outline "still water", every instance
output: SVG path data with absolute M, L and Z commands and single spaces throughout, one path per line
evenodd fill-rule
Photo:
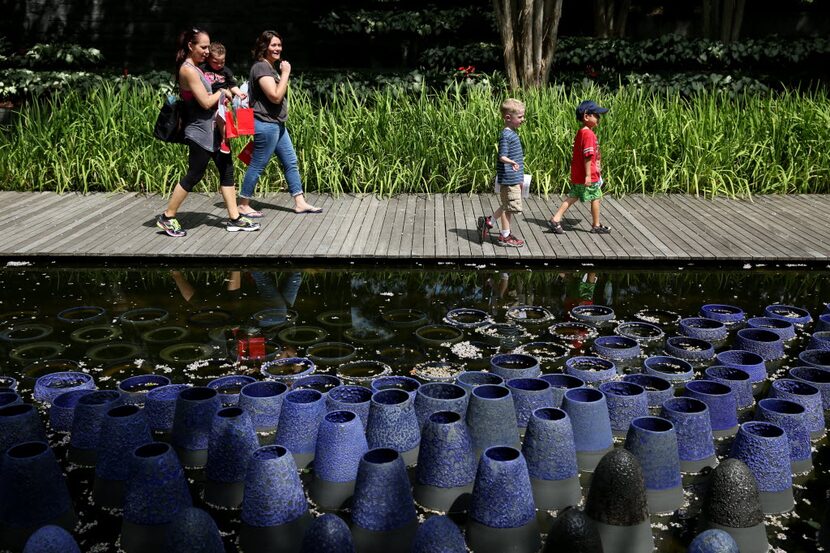
M 657 324 L 665 335 L 648 336 L 652 327 L 629 325 L 631 333 L 643 339 L 643 357 L 622 364 L 620 372 L 639 372 L 644 356 L 663 354 L 666 337 L 677 335 L 678 317 L 697 317 L 702 304 L 726 304 L 741 307 L 749 317 L 761 316 L 769 304 L 785 304 L 807 309 L 816 319 L 830 299 L 830 271 L 798 269 L 706 270 L 690 267 L 650 271 L 585 269 L 503 271 L 487 267 L 407 270 L 288 270 L 50 269 L 39 267 L 6 267 L 0 271 L 0 374 L 18 379 L 20 392 L 29 402 L 36 377 L 77 366 L 94 376 L 99 388 L 113 388 L 127 376 L 152 372 L 166 375 L 174 381 L 202 385 L 224 374 L 249 374 L 256 377 L 288 379 L 309 369 L 303 362 L 261 365 L 280 358 L 307 357 L 316 363 L 316 373 L 339 374 L 345 381 L 365 383 L 388 371 L 428 380 L 450 380 L 460 371 L 486 368 L 489 355 L 521 348 L 543 359 L 543 372 L 559 372 L 566 357 L 593 354 L 593 337 L 613 335 L 619 323 L 645 321 Z M 814 446 L 814 471 L 795 479 L 796 509 L 788 516 L 766 517 L 770 543 L 783 552 L 817 551 L 816 535 L 828 493 L 830 454 L 826 438 Z M 68 474 L 81 524 L 75 534 L 84 551 L 115 551 L 121 518 L 97 508 L 88 501 L 93 472 L 69 467 L 65 460 L 67 437 L 55 433 L 49 437 Z M 686 506 L 672 516 L 652 518 L 659 552 L 683 551 L 698 530 L 699 487 L 689 479 Z M 235 551 L 238 514 L 213 511 L 198 499 L 199 474 L 192 474 L 195 504 L 211 512 L 222 531 L 228 551 Z M 771 379 L 785 375 L 809 340 L 809 325 L 787 344 L 786 357 L 769 365 Z M 596 325 L 574 320 L 569 314 L 575 308 L 587 316 L 612 319 Z M 715 343 L 717 351 L 732 349 L 733 331 L 728 337 Z

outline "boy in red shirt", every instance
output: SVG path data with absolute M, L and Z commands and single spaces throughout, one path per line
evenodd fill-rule
M 611 232 L 610 227 L 600 224 L 600 200 L 602 196 L 601 157 L 597 138 L 593 130 L 598 125 L 601 115 L 610 110 L 601 107 L 591 100 L 585 100 L 576 107 L 576 118 L 583 124 L 575 136 L 571 166 L 571 187 L 567 198 L 548 222 L 548 226 L 553 233 L 561 234 L 565 232 L 561 224 L 564 213 L 577 201 L 589 201 L 591 205 L 592 223 L 591 233 L 600 234 L 607 234 Z

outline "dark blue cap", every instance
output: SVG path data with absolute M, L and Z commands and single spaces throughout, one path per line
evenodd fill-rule
M 584 100 L 577 106 L 576 111 L 576 116 L 577 120 L 582 121 L 585 114 L 603 114 L 609 111 L 609 109 L 601 107 L 592 100 Z

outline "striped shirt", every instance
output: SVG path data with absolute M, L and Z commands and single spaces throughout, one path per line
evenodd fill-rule
M 523 181 L 524 169 L 522 144 L 517 133 L 513 129 L 506 128 L 501 131 L 499 139 L 498 150 L 499 161 L 502 157 L 506 157 L 519 164 L 519 171 L 514 171 L 511 164 L 497 161 L 497 175 L 499 184 L 510 185 L 521 184 Z

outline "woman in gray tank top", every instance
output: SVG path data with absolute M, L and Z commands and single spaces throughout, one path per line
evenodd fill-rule
M 240 215 L 236 201 L 233 164 L 230 154 L 224 154 L 218 151 L 221 138 L 215 129 L 214 116 L 219 102 L 231 97 L 230 91 L 225 89 L 212 93 L 210 84 L 198 66 L 206 60 L 209 54 L 210 39 L 206 31 L 194 28 L 182 33 L 179 38 L 179 47 L 176 58 L 178 87 L 185 102 L 184 129 L 185 142 L 189 150 L 187 173 L 174 189 L 166 209 L 157 219 L 156 226 L 172 237 L 183 237 L 187 234 L 176 217 L 178 209 L 191 190 L 202 178 L 211 159 L 219 170 L 220 188 L 228 211 L 229 219 L 225 225 L 226 230 L 233 232 L 259 230 L 259 225 Z

